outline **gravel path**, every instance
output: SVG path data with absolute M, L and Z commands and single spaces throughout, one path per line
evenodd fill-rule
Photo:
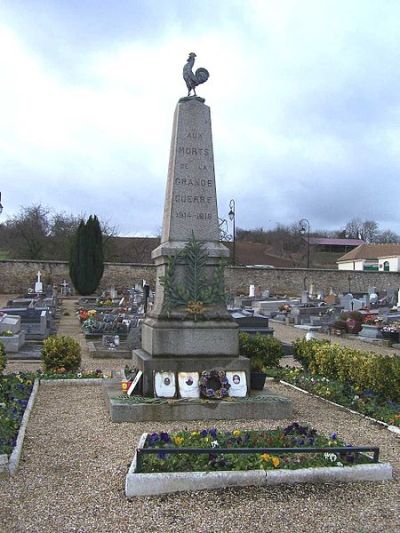
M 291 486 L 232 489 L 176 494 L 159 497 L 142 497 L 129 502 L 124 495 L 124 480 L 137 441 L 142 432 L 178 429 L 184 427 L 196 429 L 213 426 L 204 422 L 112 424 L 106 410 L 100 386 L 74 386 L 54 387 L 41 385 L 28 427 L 23 456 L 18 473 L 14 478 L 0 481 L 0 529 L 2 533 L 28 532 L 163 532 L 170 530 L 181 532 L 235 532 L 239 529 L 251 532 L 347 532 L 351 533 L 396 532 L 400 531 L 400 439 L 379 426 L 282 385 L 270 382 L 268 386 L 272 392 L 285 395 L 293 400 L 294 408 L 293 418 L 313 425 L 326 434 L 336 431 L 347 442 L 357 444 L 378 444 L 381 448 L 381 459 L 393 463 L 396 479 L 390 482 Z M 239 420 L 235 422 L 215 423 L 218 429 L 274 427 L 275 423 L 267 420 L 255 421 Z M 91 360 L 85 352 L 83 364 L 105 368 L 105 361 Z M 120 368 L 126 361 L 111 360 L 106 363 L 109 368 Z M 63 328 L 75 326 L 64 317 L 61 324 Z M 284 334 L 276 329 L 276 335 L 279 339 Z

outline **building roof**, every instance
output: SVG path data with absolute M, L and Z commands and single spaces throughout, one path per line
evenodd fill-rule
M 355 248 L 339 258 L 336 262 L 344 262 L 348 261 L 365 259 L 368 260 L 376 260 L 381 257 L 400 256 L 400 244 L 392 243 L 384 243 L 380 244 L 363 244 Z
M 328 238 L 310 237 L 309 241 L 311 245 L 322 245 L 345 246 L 358 246 L 365 243 L 360 239 L 355 239 L 333 238 Z

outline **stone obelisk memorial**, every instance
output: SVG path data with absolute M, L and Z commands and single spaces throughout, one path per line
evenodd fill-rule
M 219 240 L 219 230 L 210 109 L 201 98 L 196 96 L 195 87 L 208 79 L 208 72 L 202 68 L 192 71 L 195 55 L 191 53 L 182 73 L 189 91 L 188 96 L 180 99 L 176 107 L 174 116 L 163 220 L 161 243 L 151 254 L 155 262 L 157 280 L 154 306 L 145 319 L 142 328 L 142 349 L 133 351 L 133 364 L 143 372 L 143 395 L 153 394 L 153 372 L 167 371 L 178 372 L 199 372 L 216 368 L 235 371 L 244 370 L 249 384 L 249 359 L 239 356 L 238 326 L 226 309 L 224 298 L 223 273 L 223 262 L 229 255 L 229 251 Z

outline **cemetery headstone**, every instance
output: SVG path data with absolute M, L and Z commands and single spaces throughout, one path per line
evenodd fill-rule
M 351 311 L 353 310 L 352 306 L 353 296 L 351 293 L 350 293 L 343 295 L 340 299 L 340 305 L 343 306 L 345 312 L 346 311 Z
M 386 293 L 387 293 L 386 296 L 387 304 L 392 307 L 393 306 L 394 306 L 397 304 L 398 290 L 392 287 L 388 287 Z
M 40 269 L 37 274 L 37 282 L 36 280 L 34 289 L 35 293 L 42 293 L 43 291 L 43 285 L 41 281 L 41 274 Z
M 303 291 L 301 297 L 301 303 L 303 304 L 307 304 L 309 301 L 309 297 L 307 291 Z
M 25 331 L 21 330 L 21 317 L 17 316 L 13 316 L 5 314 L 0 314 L 0 341 L 4 346 L 6 353 L 11 353 L 18 352 L 25 343 Z

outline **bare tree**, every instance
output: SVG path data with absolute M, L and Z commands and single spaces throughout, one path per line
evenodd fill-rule
M 375 242 L 380 243 L 400 243 L 400 236 L 394 232 L 390 230 L 385 230 L 385 231 L 378 233 L 377 238 L 376 236 Z
M 367 220 L 363 221 L 359 218 L 354 218 L 346 224 L 345 229 L 345 234 L 347 238 L 361 239 L 368 243 L 374 243 L 378 235 L 378 225 L 376 221 L 371 220 Z
M 40 259 L 44 257 L 44 252 L 46 245 L 46 241 L 50 233 L 49 210 L 41 205 L 34 205 L 30 207 L 21 208 L 20 213 L 12 218 L 6 221 L 3 226 L 3 247 L 9 250 L 11 256 L 15 258 L 32 259 Z
M 39 204 L 21 208 L 19 213 L 1 225 L 0 238 L 0 246 L 10 258 L 21 259 L 39 259 L 68 260 L 70 252 L 71 241 L 82 217 L 54 212 L 50 209 Z M 111 238 L 117 231 L 107 222 L 102 224 L 106 251 Z
M 362 225 L 361 239 L 365 241 L 365 242 L 370 243 L 376 242 L 376 240 L 378 233 L 378 223 L 372 220 L 365 220 Z

